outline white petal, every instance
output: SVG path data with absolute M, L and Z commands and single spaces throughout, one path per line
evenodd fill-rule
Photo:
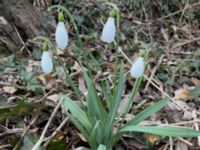
M 131 75 L 132 76 L 136 78 L 141 77 L 143 74 L 145 69 L 145 65 L 144 60 L 142 57 L 141 57 L 137 58 L 137 59 L 133 64 L 130 71 Z
M 104 26 L 102 33 L 101 40 L 107 43 L 111 43 L 114 39 L 115 37 L 116 29 L 114 19 L 113 17 L 109 17 L 107 21 Z
M 59 22 L 56 29 L 55 38 L 57 45 L 59 48 L 64 49 L 67 47 L 68 43 L 68 33 L 65 27 L 64 22 Z
M 43 51 L 41 62 L 41 66 L 44 73 L 47 74 L 51 73 L 53 69 L 53 64 L 51 56 L 49 52 L 50 51 Z

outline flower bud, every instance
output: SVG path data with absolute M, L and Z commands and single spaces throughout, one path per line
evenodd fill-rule
M 41 64 L 42 69 L 45 74 L 48 74 L 52 72 L 53 68 L 53 63 L 50 52 L 48 51 L 43 51 L 42 55 Z
M 59 13 L 59 21 L 56 29 L 55 38 L 57 46 L 57 47 L 63 50 L 67 47 L 68 43 L 68 33 L 65 27 L 64 22 L 64 15 L 61 13 Z
M 132 77 L 137 78 L 141 77 L 143 74 L 145 69 L 145 65 L 144 60 L 142 57 L 138 57 L 140 58 L 137 58 L 135 62 L 133 64 L 131 68 L 130 73 Z
M 116 32 L 116 29 L 114 19 L 113 17 L 109 17 L 103 28 L 101 39 L 103 41 L 107 43 L 112 43 L 110 42 L 114 41 L 115 36 Z

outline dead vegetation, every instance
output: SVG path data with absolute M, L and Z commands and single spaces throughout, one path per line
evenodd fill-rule
M 35 36 L 45 34 L 54 40 L 54 26 L 40 26 L 43 21 L 45 25 L 56 21 L 56 13 L 47 13 L 45 4 L 51 5 L 48 0 L 44 3 L 40 3 L 36 0 L 31 3 L 27 1 L 19 0 L 19 2 L 0 0 L 0 7 L 7 6 L 0 10 L 0 44 L 0 111 L 0 149 L 30 149 L 43 133 L 43 146 L 49 149 L 80 149 L 88 146 L 84 138 L 72 124 L 63 114 L 59 107 L 59 93 L 63 93 L 71 96 L 77 99 L 73 91 L 65 81 L 65 74 L 59 66 L 59 62 L 56 62 L 56 67 L 54 73 L 50 75 L 43 75 L 40 68 L 41 43 L 33 42 L 31 39 Z M 169 105 L 142 123 L 148 125 L 173 124 L 192 128 L 199 130 L 200 121 L 199 116 L 200 103 L 199 99 L 200 93 L 200 26 L 200 2 L 194 0 L 180 1 L 137 0 L 134 2 L 131 0 L 122 1 L 114 0 L 120 10 L 120 30 L 121 34 L 120 41 L 120 45 L 122 52 L 119 57 L 124 63 L 125 69 L 127 74 L 131 66 L 123 54 L 124 52 L 128 57 L 132 61 L 144 47 L 134 42 L 137 40 L 149 45 L 151 49 L 150 55 L 148 59 L 148 63 L 142 84 L 133 104 L 133 109 L 127 116 L 127 120 L 151 104 L 164 97 L 168 97 L 171 101 Z M 107 78 L 111 84 L 113 82 L 115 50 L 113 45 L 106 45 L 99 40 L 103 23 L 107 17 L 108 11 L 102 4 L 102 1 L 85 0 L 81 1 L 64 1 L 63 3 L 74 16 L 83 40 L 86 51 L 79 51 L 78 44 L 70 21 L 67 27 L 70 34 L 70 44 L 60 60 L 67 69 L 69 75 L 82 92 L 87 93 L 87 89 L 82 75 L 80 66 L 75 62 L 90 53 L 94 56 L 98 63 L 96 64 L 91 60 L 87 60 L 90 65 L 99 95 L 103 96 L 100 82 L 103 78 Z M 171 149 L 180 150 L 199 149 L 200 145 L 200 138 L 166 138 L 155 136 L 156 135 L 134 133 L 133 135 L 127 135 L 116 145 L 115 149 L 158 149 L 162 150 Z M 121 107 L 130 93 L 133 85 L 134 80 L 129 76 L 126 81 Z M 11 15 L 5 15 L 2 10 L 10 11 Z M 26 17 L 32 22 L 25 23 Z M 24 5 L 27 9 L 19 8 Z M 19 9 L 25 12 L 18 13 Z M 34 17 L 37 13 L 40 17 Z M 27 11 L 30 7 L 32 11 Z M 29 15 L 33 13 L 33 18 Z M 69 17 L 65 19 L 69 22 Z

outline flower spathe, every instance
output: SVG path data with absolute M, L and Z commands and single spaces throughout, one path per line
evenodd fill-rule
M 114 19 L 113 17 L 109 17 L 103 28 L 101 39 L 103 41 L 107 43 L 112 43 L 110 42 L 114 41 L 115 36 L 116 32 L 116 29 Z
M 130 71 L 131 76 L 135 78 L 138 78 L 142 76 L 144 72 L 145 68 L 145 63 L 143 58 L 142 57 L 138 57 L 140 58 L 137 58 L 135 62 L 133 64 Z
M 63 50 L 67 47 L 68 43 L 68 33 L 65 27 L 64 22 L 60 21 L 59 22 L 56 29 L 55 38 L 58 49 L 59 48 Z
M 52 72 L 53 70 L 53 63 L 51 55 L 49 51 L 43 51 L 42 55 L 41 62 L 42 71 L 46 74 L 48 74 Z

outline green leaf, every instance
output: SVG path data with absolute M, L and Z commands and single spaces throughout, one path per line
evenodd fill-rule
M 126 124 L 125 123 L 124 127 L 127 126 L 132 125 L 136 125 L 140 123 L 142 121 L 146 119 L 158 111 L 166 105 L 168 105 L 166 104 L 170 101 L 168 99 L 165 99 L 161 100 L 148 108 L 144 110 L 138 114 Z
M 66 96 L 62 96 L 61 99 L 63 101 L 62 105 L 64 109 L 64 111 L 67 115 L 68 110 L 70 110 L 71 114 L 87 129 L 87 131 L 91 131 L 92 128 L 87 116 L 87 114 L 73 101 L 68 97 Z
M 109 128 L 111 127 L 114 120 L 116 116 L 118 108 L 119 108 L 120 101 L 121 99 L 122 93 L 124 86 L 123 87 L 124 83 L 124 70 L 122 65 L 121 64 L 120 70 L 119 79 L 117 87 L 115 91 L 114 92 L 113 98 L 112 101 L 112 108 L 110 113 L 111 115 L 110 119 Z
M 106 146 L 101 144 L 100 144 L 97 150 L 106 150 Z
M 192 90 L 189 92 L 188 96 L 190 96 L 194 98 L 196 98 L 200 97 L 200 86 L 196 87 Z
M 133 126 L 138 124 L 142 121 L 146 119 L 158 111 L 166 105 L 168 105 L 166 104 L 170 101 L 168 99 L 164 99 L 156 103 L 148 108 L 144 110 L 138 114 L 132 119 L 122 127 L 119 131 L 120 131 L 127 127 L 128 126 Z M 116 143 L 123 135 L 122 131 L 120 134 L 119 132 L 114 136 L 113 141 L 113 143 Z
M 131 126 L 127 126 L 120 130 L 119 132 L 131 132 L 129 131 L 137 132 L 141 132 L 153 134 L 162 136 L 179 137 L 195 137 L 200 136 L 200 132 L 189 128 L 180 127 L 176 126 L 133 126 L 129 125 Z
M 107 107 L 108 107 L 109 111 L 111 111 L 111 106 L 112 108 L 111 103 L 112 96 L 111 93 L 111 88 L 107 80 L 105 80 L 102 84 L 103 94 L 105 98 Z
M 106 133 L 105 137 L 107 138 L 104 138 L 104 142 L 108 142 L 110 140 L 114 140 L 111 138 L 113 127 L 112 128 L 114 120 L 115 119 L 121 98 L 124 82 L 124 72 L 122 64 L 120 67 L 120 71 L 118 83 L 116 87 L 114 88 L 114 92 L 113 97 L 111 103 L 111 109 L 109 113 L 110 113 L 110 119 L 108 120 L 108 124 L 105 130 L 105 135 Z
M 97 92 L 93 82 L 88 75 L 84 69 L 83 70 L 82 68 L 83 72 L 86 82 L 88 89 L 89 93 L 88 91 L 87 104 L 88 112 L 89 116 L 97 118 L 97 120 L 101 120 L 103 124 L 105 124 L 105 120 L 107 120 L 107 115 L 105 109 L 103 107 L 99 97 L 97 94 Z

